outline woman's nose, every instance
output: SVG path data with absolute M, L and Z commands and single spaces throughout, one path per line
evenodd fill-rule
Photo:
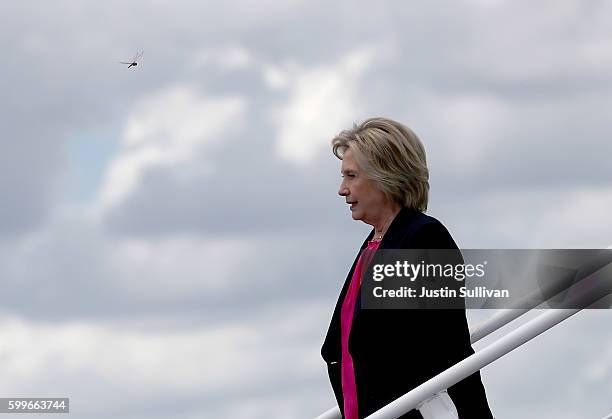
M 344 185 L 344 181 L 343 181 L 340 186 L 338 193 L 341 196 L 347 196 L 348 194 L 348 188 Z

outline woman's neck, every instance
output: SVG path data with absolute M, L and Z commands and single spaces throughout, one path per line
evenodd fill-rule
M 399 212 L 400 212 L 401 208 L 398 204 L 388 208 L 381 216 L 378 222 L 374 223 L 374 235 L 373 240 L 381 240 L 384 235 L 387 231 L 392 222 Z

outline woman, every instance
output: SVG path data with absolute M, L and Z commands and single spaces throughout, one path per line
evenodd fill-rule
M 425 153 L 422 143 L 410 129 L 395 121 L 383 118 L 372 118 L 341 133 L 332 140 L 333 153 L 342 161 L 341 167 L 342 181 L 339 193 L 350 207 L 352 218 L 373 226 L 349 272 L 335 308 L 321 353 L 327 364 L 331 384 L 344 419 L 364 418 L 461 360 L 473 354 L 464 310 L 361 309 L 360 286 L 361 276 L 376 249 L 457 249 L 456 244 L 444 226 L 436 219 L 422 213 L 427 209 L 429 184 Z M 479 372 L 448 388 L 448 393 L 456 406 L 460 419 L 492 418 Z M 423 418 L 417 410 L 412 410 L 401 418 Z

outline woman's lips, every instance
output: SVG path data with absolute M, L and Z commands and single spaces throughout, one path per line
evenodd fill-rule
M 357 202 L 351 202 L 347 204 L 350 204 L 350 210 L 353 210 L 357 204 Z

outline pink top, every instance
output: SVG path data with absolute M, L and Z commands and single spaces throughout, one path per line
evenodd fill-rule
M 358 419 L 358 409 L 356 385 L 352 358 L 348 348 L 348 341 L 352 325 L 354 310 L 361 281 L 363 266 L 367 267 L 373 256 L 380 244 L 380 241 L 369 241 L 367 247 L 360 255 L 356 266 L 347 292 L 341 308 L 341 351 L 342 355 L 341 366 L 341 376 L 344 404 L 344 417 L 347 419 Z

